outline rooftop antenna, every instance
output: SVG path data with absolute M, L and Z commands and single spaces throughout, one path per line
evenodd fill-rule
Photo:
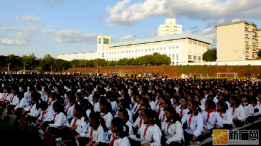
M 167 18 L 173 18 L 172 10 L 171 1 L 172 0 L 169 0 L 168 9 L 168 14 Z

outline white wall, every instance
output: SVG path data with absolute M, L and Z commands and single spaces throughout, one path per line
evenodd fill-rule
M 256 65 L 260 66 L 261 64 L 261 60 L 255 60 L 251 61 L 234 61 L 218 62 L 208 62 L 192 63 L 181 63 L 181 65 L 226 65 L 230 66 L 239 65 Z

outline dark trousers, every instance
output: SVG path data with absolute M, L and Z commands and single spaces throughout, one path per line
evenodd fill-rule
M 44 131 L 45 131 L 47 127 L 51 122 L 47 121 L 43 124 L 41 125 L 43 126 L 41 126 L 37 124 L 37 127 L 41 129 Z M 40 126 L 41 127 L 39 127 L 39 126 Z
M 15 112 L 13 113 L 18 117 L 16 118 L 21 118 L 22 116 L 22 110 L 24 109 L 20 108 L 17 108 Z
M 13 114 L 14 109 L 16 105 L 9 105 L 7 109 L 7 113 L 10 115 Z
M 255 117 L 253 116 L 248 116 L 250 117 L 246 118 L 245 122 L 248 123 L 246 122 L 253 123 L 255 119 Z
M 244 122 L 239 120 L 233 120 L 233 123 L 237 126 L 235 127 L 240 127 L 244 125 Z
M 6 108 L 7 103 L 6 102 L 1 104 L 0 105 L 3 109 L 7 109 Z
M 34 122 L 38 119 L 36 117 L 28 116 L 26 120 L 25 117 L 28 113 L 29 113 L 31 112 L 27 111 L 23 113 L 25 114 L 22 115 L 22 119 L 24 119 L 26 121 L 32 123 L 30 122 Z
M 193 134 L 190 134 L 185 131 L 184 130 L 184 135 L 185 143 L 187 144 L 192 140 Z M 202 134 L 198 136 L 196 141 L 202 141 L 204 139 L 204 135 Z
M 229 124 L 224 124 L 222 128 L 220 129 L 230 129 L 228 130 L 233 129 L 233 125 Z
M 62 139 L 63 141 L 66 140 L 74 140 L 76 135 L 79 135 L 75 130 L 71 131 L 69 127 L 66 127 L 61 130 L 62 135 Z
M 61 130 L 59 126 L 59 128 L 49 127 L 48 132 L 51 134 L 55 135 L 55 138 L 61 137 L 62 135 L 62 130 Z

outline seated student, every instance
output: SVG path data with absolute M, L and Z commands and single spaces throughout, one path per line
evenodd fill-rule
M 49 105 L 49 106 L 53 107 L 53 105 L 55 102 L 56 93 L 54 92 L 52 92 L 50 96 L 47 100 L 47 102 Z M 48 101 L 48 99 L 49 99 L 49 100 Z
M 64 111 L 67 118 L 69 122 L 71 121 L 74 116 L 73 111 L 74 111 L 74 107 L 76 102 L 74 97 L 70 96 L 68 99 L 68 103 L 66 107 L 65 105 L 65 111 Z
M 180 108 L 179 96 L 178 98 L 178 96 L 174 96 L 172 100 L 174 109 L 177 110 L 175 109 Z
M 42 101 L 48 101 L 46 100 L 50 97 L 48 97 L 48 93 L 47 93 L 49 89 L 47 88 L 45 88 L 44 91 L 44 95 L 41 97 Z
M 3 89 L 4 93 L 3 91 L 2 98 L 0 100 L 0 106 L 4 108 L 6 107 L 8 101 L 9 102 L 10 102 L 12 98 L 13 94 L 12 96 L 12 93 L 10 93 L 10 88 L 5 86 Z
M 243 126 L 245 117 L 245 113 L 242 105 L 239 104 L 239 100 L 237 96 L 231 96 L 230 98 L 230 102 L 231 104 L 229 108 L 230 112 L 232 113 L 232 117 L 234 125 L 234 127 L 239 127 Z
M 84 112 L 82 109 L 81 105 L 75 105 L 74 108 L 73 113 L 75 117 L 72 119 L 70 124 L 68 123 L 64 125 L 61 127 L 62 131 L 61 130 L 62 135 L 61 140 L 64 141 L 70 140 L 69 144 L 67 145 L 77 145 L 75 141 L 75 139 L 78 139 L 85 135 L 88 131 L 89 126 L 88 125 L 84 116 L 85 113 Z
M 99 102 L 99 95 L 96 93 L 94 93 L 91 104 L 93 105 L 93 108 L 95 112 L 100 112 L 99 104 L 98 100 Z
M 37 127 L 41 128 L 37 131 L 41 134 L 43 134 L 47 126 L 53 118 L 55 113 L 53 109 L 51 109 L 53 108 L 49 106 L 46 101 L 42 101 L 39 106 L 41 110 L 41 113 L 37 120 L 36 119 L 35 123 L 37 126 Z
M 230 107 L 230 103 L 226 100 L 230 100 L 225 98 L 225 94 L 223 93 L 221 93 L 218 97 L 220 102 L 221 101 L 222 101 L 226 103 L 228 107 Z
M 109 146 L 130 146 L 130 142 L 127 137 L 128 135 L 127 131 L 128 127 L 124 126 L 123 121 L 119 118 L 114 118 L 111 123 L 111 124 L 110 128 L 113 133 L 110 138 L 110 141 Z
M 138 95 L 134 96 L 136 97 L 135 100 L 136 100 L 134 106 L 134 107 L 131 112 L 132 112 L 132 113 L 134 116 L 139 109 L 140 105 L 140 101 L 142 97 Z
M 158 108 L 157 106 L 155 111 L 160 115 L 161 111 L 165 108 L 162 107 L 162 104 L 165 98 L 164 96 L 160 96 L 158 100 L 159 101 Z
M 86 134 L 83 136 L 89 138 L 86 146 L 93 146 L 91 145 L 99 146 L 103 146 L 107 143 L 109 142 L 108 137 L 108 129 L 104 122 L 103 118 L 101 118 L 99 113 L 97 112 L 94 112 L 90 113 L 89 121 L 90 125 L 89 125 L 90 127 L 87 134 Z M 83 142 L 79 141 L 80 145 Z M 84 139 L 81 141 L 85 141 Z M 86 144 L 85 142 L 84 145 Z
M 217 125 L 214 127 L 217 129 L 232 129 L 233 127 L 232 114 L 228 109 L 228 105 L 222 101 L 218 101 L 217 104 L 217 110 L 221 118 L 223 125 L 223 127 L 221 127 Z
M 99 107 L 101 112 L 100 113 L 101 117 L 105 120 L 105 123 L 108 129 L 110 128 L 111 120 L 112 122 L 113 117 L 111 113 L 112 113 L 111 105 L 107 100 L 105 97 L 101 97 L 99 100 Z
M 148 93 L 147 92 L 146 97 L 149 101 L 149 103 L 151 107 L 152 110 L 155 110 L 156 106 L 155 102 L 153 101 L 156 100 L 151 98 L 153 98 L 151 93 Z
M 133 130 L 135 134 L 137 133 L 137 129 L 139 129 L 144 122 L 143 118 L 144 114 L 144 111 L 148 109 L 151 109 L 149 104 L 141 104 L 139 111 L 140 111 L 139 115 L 134 124 L 133 125 L 134 130 Z
M 14 110 L 14 114 L 20 118 L 22 116 L 22 112 L 23 108 L 27 105 L 27 100 L 24 96 L 24 93 L 23 92 L 19 92 L 17 95 L 18 99 L 19 100 L 17 105 L 15 106 Z
M 166 116 L 166 109 L 172 107 L 172 105 L 171 101 L 167 98 L 165 98 L 162 103 L 163 111 L 162 109 L 160 115 L 159 113 L 159 118 L 162 125 L 167 119 Z
M 118 104 L 118 108 L 121 109 L 126 109 L 128 112 L 130 122 L 133 123 L 132 115 L 131 111 L 127 108 L 128 106 L 128 104 L 126 100 L 122 99 L 121 99 Z M 118 109 L 117 111 L 114 117 L 118 117 Z
M 112 108 L 112 112 L 115 112 L 117 109 L 117 104 L 114 94 L 113 96 L 111 91 L 109 91 L 106 97 L 110 103 Z
M 142 124 L 137 134 L 137 136 L 135 135 L 130 135 L 129 138 L 136 141 L 140 141 L 140 144 L 144 146 L 148 146 L 151 145 L 156 146 L 160 146 L 161 144 L 161 138 L 162 134 L 160 129 L 157 124 L 157 115 L 155 111 L 151 110 L 145 110 L 144 113 L 144 124 Z
M 144 104 L 146 105 L 150 103 L 149 102 L 147 98 L 141 98 L 139 104 L 141 105 Z M 135 114 L 134 116 L 133 114 L 133 121 L 136 121 L 137 119 L 140 115 L 140 107 L 139 109 Z M 139 96 L 141 97 L 141 95 Z
M 244 119 L 246 123 L 250 123 L 254 122 L 252 115 L 254 114 L 254 110 L 253 106 L 249 103 L 248 104 L 249 96 L 245 95 L 242 95 L 241 98 L 242 103 L 241 104 L 243 107 L 245 114 L 245 119 Z
M 31 100 L 31 106 L 28 106 L 24 108 L 22 114 L 22 118 L 26 120 L 27 121 L 31 122 L 35 122 L 38 116 L 40 111 L 39 110 L 39 104 L 38 93 L 31 93 L 30 102 Z
M 216 106 L 213 100 L 208 100 L 210 99 L 206 100 L 205 104 L 205 108 L 206 110 L 202 112 L 203 122 L 203 130 L 206 135 L 208 135 L 212 134 L 212 128 L 213 130 L 215 126 L 222 128 L 223 127 L 223 123 L 219 114 L 216 109 Z
M 65 101 L 64 99 L 65 103 L 64 102 L 65 106 L 65 107 L 69 104 L 69 100 L 71 96 L 72 98 L 71 92 L 66 92 L 65 95 Z
M 252 104 L 254 110 L 253 119 L 254 120 L 256 120 L 260 118 L 261 114 L 261 107 L 258 105 L 257 100 L 253 95 L 250 99 L 250 103 Z
M 94 112 L 93 107 L 91 103 L 90 104 L 88 99 L 84 99 L 82 102 L 82 107 L 85 109 L 83 110 L 87 112 L 85 112 L 87 117 L 88 119 L 90 114 L 92 112 Z
M 204 139 L 203 126 L 203 119 L 200 108 L 198 106 L 198 102 L 193 100 L 188 104 L 188 107 L 189 111 L 186 115 L 185 113 L 184 117 L 181 119 L 183 127 L 185 127 L 184 133 L 185 143 L 187 144 L 192 141 L 193 142 L 200 141 Z M 185 124 L 187 125 L 184 125 Z
M 202 111 L 206 110 L 205 109 L 205 105 L 202 105 L 201 102 L 201 96 L 197 94 L 194 96 L 194 100 L 198 102 L 199 107 L 201 110 Z
M 179 118 L 177 114 L 175 109 L 172 107 L 170 107 L 166 109 L 166 119 L 168 119 L 164 122 L 163 123 L 161 129 L 163 132 L 164 136 L 162 138 L 162 145 L 169 146 L 174 146 L 178 145 L 179 146 L 184 145 L 184 139 L 182 126 L 179 120 L 177 119 Z
M 176 108 L 176 111 L 179 115 L 181 120 L 182 118 L 185 114 L 189 112 L 189 108 L 188 110 L 187 105 L 188 103 L 187 98 L 183 97 L 181 97 L 180 100 L 180 108 Z
M 132 129 L 133 124 L 131 122 L 130 124 L 129 117 L 128 113 L 126 109 L 119 109 L 118 116 L 118 117 L 122 119 L 124 125 L 127 126 L 128 126 L 129 131 L 128 129 L 130 135 L 131 135 L 135 134 L 133 132 L 133 127 Z
M 53 109 L 55 113 L 54 117 L 52 119 L 45 130 L 45 131 L 50 133 L 54 135 L 55 135 L 57 143 L 58 142 L 62 139 L 60 137 L 62 136 L 61 129 L 62 126 L 68 123 L 68 121 L 64 113 L 63 114 L 64 108 L 64 106 L 59 102 L 55 102 L 53 105 Z
M 9 102 L 7 102 L 6 109 L 8 109 L 9 113 L 10 114 L 11 114 L 15 106 L 18 104 L 19 100 L 17 96 L 18 90 L 18 88 L 14 87 L 11 89 L 12 96 L 13 94 L 11 101 Z

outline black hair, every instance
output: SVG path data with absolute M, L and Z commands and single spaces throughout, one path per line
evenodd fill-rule
M 76 104 L 74 107 L 77 112 L 78 110 L 81 118 L 84 114 L 84 110 L 83 110 L 81 105 Z
M 48 107 L 48 105 L 46 101 L 42 101 L 39 106 L 41 109 L 47 109 Z
M 112 109 L 111 105 L 105 97 L 101 97 L 100 100 L 100 102 L 99 103 L 104 106 L 106 106 L 106 109 L 105 114 L 109 113 L 108 112 L 112 113 Z
M 212 109 L 216 109 L 216 105 L 214 101 L 208 99 L 208 100 L 205 101 L 206 104 L 210 107 L 211 105 Z
M 128 102 L 124 99 L 120 99 L 119 103 L 120 101 L 121 103 L 121 104 L 125 110 L 127 107 L 129 110 L 129 107 Z
M 165 98 L 164 100 L 165 104 L 168 104 L 168 107 L 173 107 L 172 103 L 171 102 L 168 98 Z
M 101 127 L 102 126 L 104 131 L 107 132 L 109 130 L 106 125 L 104 120 L 100 115 L 98 112 L 91 112 L 89 116 L 90 119 L 91 117 L 91 121 L 92 120 L 96 123 L 98 123 L 98 127 L 101 123 Z M 89 125 L 92 126 L 94 128 L 92 124 Z
M 125 109 L 119 109 L 118 112 L 122 112 L 125 117 L 126 115 L 126 120 L 124 124 L 124 126 L 129 119 L 128 111 Z
M 239 101 L 238 96 L 234 95 L 229 96 L 233 99 L 232 100 L 236 101 L 237 106 L 236 107 L 240 106 L 239 105 Z M 230 106 L 233 107 L 232 103 Z
M 144 114 L 145 114 L 147 118 L 152 118 L 151 124 L 157 124 L 159 126 L 160 123 L 158 119 L 158 115 L 156 111 L 155 113 L 155 111 L 150 109 L 146 109 L 144 112 Z
M 172 97 L 176 100 L 176 104 L 174 105 L 180 105 L 179 98 L 178 96 L 177 96 Z
M 180 122 L 180 118 L 176 112 L 175 108 L 171 107 L 167 108 L 166 111 L 167 111 L 172 114 L 173 114 L 172 118 L 174 119 L 171 121 L 167 120 L 166 122 L 168 122 L 175 123 L 178 119 Z
M 220 105 L 219 106 L 223 107 L 223 110 L 225 114 L 228 109 L 228 106 L 225 102 L 221 101 L 219 101 L 216 103 Z
M 37 109 L 39 109 L 39 101 L 38 94 L 40 93 L 31 93 L 31 99 L 32 97 L 35 102 L 36 106 Z
M 128 136 L 129 131 L 129 127 L 124 125 L 123 120 L 118 117 L 115 118 L 111 121 L 113 122 L 111 122 L 114 127 L 117 127 L 117 131 L 121 133 L 120 134 L 119 137 L 122 138 Z
M 142 98 L 144 104 L 149 104 L 149 100 L 146 98 Z
M 196 107 L 196 111 L 194 115 L 198 115 L 199 112 L 202 112 L 201 108 L 199 107 L 199 103 L 197 101 L 193 100 L 191 102 L 192 106 Z M 191 111 L 189 111 L 188 114 L 191 114 Z
M 17 97 L 21 100 L 23 97 L 24 99 L 24 93 L 23 92 L 19 92 L 17 95 Z
M 58 101 L 54 102 L 53 107 L 53 108 L 57 108 L 58 112 L 56 113 L 60 114 L 59 113 L 64 111 L 64 107 L 61 102 L 56 102 Z

